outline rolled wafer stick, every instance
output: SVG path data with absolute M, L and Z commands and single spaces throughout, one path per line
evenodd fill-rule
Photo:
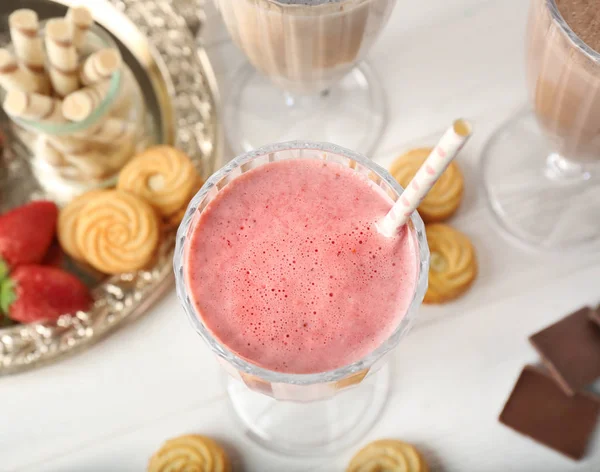
M 134 131 L 135 127 L 126 121 L 115 118 L 108 117 L 98 125 L 82 132 L 78 133 L 78 136 L 91 141 L 106 144 L 118 144 L 128 140 L 133 140 Z
M 91 12 L 85 6 L 76 6 L 69 8 L 66 18 L 70 26 L 74 45 L 77 49 L 81 49 L 85 42 L 86 36 L 94 21 Z
M 52 87 L 49 75 L 48 74 L 45 69 L 40 71 L 40 70 L 36 68 L 32 68 L 24 64 L 20 67 L 24 68 L 24 71 L 32 78 L 36 85 L 36 92 L 45 95 L 52 95 Z
M 44 53 L 42 45 L 42 40 L 39 34 L 39 23 L 37 13 L 30 9 L 18 9 L 9 16 L 9 26 L 11 39 L 16 55 L 23 65 L 35 73 L 40 73 L 44 72 Z
M 65 154 L 84 154 L 89 151 L 92 147 L 90 142 L 68 136 L 53 136 L 47 135 L 47 140 L 54 148 L 61 152 Z
M 91 149 L 88 151 L 83 153 L 73 154 L 65 154 L 64 157 L 66 161 L 74 167 L 78 169 L 79 173 L 82 177 L 86 177 L 94 179 L 99 179 L 110 173 L 110 169 L 106 164 L 102 162 L 102 156 L 96 149 Z
M 63 167 L 58 168 L 58 175 L 62 178 L 67 179 L 71 181 L 82 182 L 82 183 L 88 181 L 89 177 L 82 174 L 78 169 L 71 165 L 68 165 Z
M 135 151 L 135 145 L 133 141 L 128 141 L 120 145 L 113 148 L 111 152 L 107 152 L 105 158 L 106 163 L 109 169 L 111 175 L 115 173 L 121 169 L 132 157 Z
M 3 106 L 7 114 L 14 117 L 46 122 L 53 122 L 60 123 L 66 121 L 61 110 L 61 101 L 47 96 L 35 93 L 29 93 L 18 90 L 9 90 L 5 98 Z
M 84 120 L 93 113 L 93 112 L 107 96 L 110 85 L 110 81 L 104 81 L 81 89 L 74 92 L 65 97 L 62 106 L 63 115 L 68 119 L 74 121 L 80 121 Z
M 134 148 L 132 144 L 128 144 L 123 146 L 117 146 L 108 150 L 107 149 L 91 148 L 84 152 L 63 155 L 65 159 L 72 167 L 76 167 L 80 176 L 95 179 L 99 179 L 106 178 L 118 172 L 133 154 Z
M 36 81 L 31 74 L 21 68 L 13 55 L 7 49 L 0 49 L 0 84 L 6 91 L 19 90 L 26 92 L 36 92 L 38 88 Z
M 51 166 L 56 167 L 61 167 L 67 164 L 62 153 L 57 149 L 53 146 L 46 136 L 42 135 L 38 136 L 34 145 L 35 156 L 43 160 Z
M 36 83 L 36 91 L 46 95 L 50 94 L 50 80 L 46 72 L 44 63 L 45 59 L 41 37 L 39 35 L 39 23 L 37 13 L 30 9 L 20 9 L 13 12 L 9 17 L 9 26 L 11 38 L 15 53 L 22 66 L 31 73 Z
M 86 60 L 81 68 L 80 77 L 81 83 L 86 86 L 92 85 L 109 79 L 115 71 L 117 71 L 121 66 L 122 60 L 118 50 L 111 48 L 104 48 L 90 55 Z
M 72 39 L 71 27 L 65 19 L 52 19 L 47 22 L 45 30 L 45 42 L 49 66 L 49 73 L 52 86 L 59 96 L 63 97 L 73 92 L 79 88 L 78 55 Z
M 38 72 L 27 67 L 27 71 L 33 79 L 36 84 L 36 92 L 45 95 L 51 95 L 52 88 L 49 76 L 46 71 Z
M 48 95 L 51 91 L 50 84 L 50 80 L 46 72 L 44 63 L 45 59 L 41 37 L 39 35 L 39 23 L 37 13 L 30 9 L 20 9 L 13 12 L 9 17 L 9 24 L 10 34 L 15 53 L 22 67 L 31 74 L 36 84 L 36 92 Z

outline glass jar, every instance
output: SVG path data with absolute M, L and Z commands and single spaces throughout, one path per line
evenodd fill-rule
M 57 122 L 27 119 L 9 115 L 12 121 L 14 133 L 30 151 L 33 174 L 49 197 L 60 203 L 66 203 L 74 197 L 91 189 L 107 187 L 114 184 L 120 170 L 140 148 L 145 147 L 145 110 L 143 96 L 138 83 L 128 66 L 122 61 L 122 65 L 104 84 L 105 95 L 89 115 L 81 121 Z M 117 45 L 107 32 L 94 24 L 87 33 L 86 40 L 79 50 L 79 64 L 81 65 L 89 55 L 101 49 L 110 48 L 118 51 Z M 41 32 L 47 22 L 40 22 Z

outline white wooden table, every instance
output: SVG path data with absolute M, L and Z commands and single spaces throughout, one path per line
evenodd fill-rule
M 390 23 L 369 57 L 387 87 L 392 121 L 374 158 L 385 165 L 410 144 L 432 142 L 453 119 L 461 115 L 473 119 L 477 132 L 459 159 L 467 178 L 466 201 L 452 223 L 471 236 L 478 249 L 481 273 L 472 291 L 460 301 L 440 307 L 423 307 L 415 329 L 400 346 L 395 356 L 393 394 L 382 419 L 362 443 L 387 435 L 416 443 L 424 452 L 434 471 L 479 472 L 517 471 L 600 471 L 600 433 L 593 439 L 587 459 L 577 464 L 499 425 L 497 417 L 523 365 L 537 358 L 526 337 L 580 306 L 600 302 L 600 251 L 581 254 L 535 255 L 513 246 L 500 235 L 486 206 L 478 179 L 478 160 L 482 147 L 495 128 L 526 103 L 523 60 L 526 0 L 399 0 Z M 269 454 L 245 438 L 230 417 L 219 366 L 189 325 L 172 291 L 146 317 L 123 329 L 89 351 L 58 364 L 26 374 L 0 379 L 0 470 L 72 472 L 142 471 L 154 450 L 168 437 L 191 432 L 206 433 L 222 440 L 241 457 L 239 470 L 254 472 L 342 471 L 353 453 L 352 449 L 335 456 L 294 459 Z M 209 8 L 205 43 L 214 61 L 224 96 L 233 73 L 244 59 L 231 44 L 213 8 Z M 514 143 L 517 153 L 526 143 Z

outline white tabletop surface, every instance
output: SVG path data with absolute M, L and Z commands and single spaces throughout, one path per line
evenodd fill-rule
M 382 437 L 396 437 L 419 445 L 434 471 L 462 472 L 535 471 L 600 471 L 600 434 L 595 434 L 586 460 L 576 463 L 502 426 L 496 419 L 523 365 L 538 360 L 526 337 L 582 305 L 600 302 L 600 251 L 578 254 L 536 255 L 517 248 L 501 236 L 486 206 L 478 179 L 478 160 L 483 146 L 495 128 L 526 103 L 523 60 L 526 0 L 399 0 L 389 25 L 369 56 L 388 90 L 391 123 L 373 159 L 385 165 L 412 143 L 432 142 L 456 116 L 470 117 L 476 125 L 475 135 L 459 159 L 467 177 L 466 200 L 452 223 L 472 237 L 479 255 L 480 274 L 471 292 L 459 301 L 439 307 L 423 307 L 414 331 L 403 341 L 395 354 L 393 392 L 382 419 L 361 443 Z M 342 471 L 354 451 L 350 450 L 327 458 L 292 459 L 267 453 L 244 437 L 230 416 L 219 366 L 186 321 L 173 291 L 140 320 L 124 328 L 85 353 L 46 368 L 0 380 L 0 471 L 142 471 L 154 450 L 167 438 L 191 432 L 209 434 L 225 442 L 242 460 L 236 469 L 254 472 L 287 471 Z M 225 96 L 230 80 L 244 58 L 230 43 L 215 11 L 210 5 L 205 40 Z M 527 143 L 514 143 L 516 152 Z

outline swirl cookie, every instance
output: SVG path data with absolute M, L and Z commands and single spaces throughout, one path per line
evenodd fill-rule
M 418 207 L 418 211 L 423 220 L 427 223 L 439 222 L 448 218 L 454 214 L 461 203 L 464 189 L 464 178 L 457 163 L 453 161 L 434 185 Z M 399 157 L 390 168 L 391 175 L 405 188 L 409 183 L 431 152 L 433 148 L 418 148 L 410 151 Z
M 414 446 L 397 440 L 385 439 L 372 442 L 355 454 L 345 472 L 428 472 L 429 469 L 427 464 L 421 455 Z
M 198 179 L 198 174 L 189 157 L 177 149 L 167 146 L 154 146 L 134 157 L 120 172 L 117 188 L 139 196 L 151 204 L 161 216 L 168 217 L 180 210 L 187 204 Z
M 210 438 L 198 435 L 185 435 L 173 439 L 167 440 L 157 452 L 150 459 L 147 470 L 149 472 L 231 472 L 232 469 L 228 458 L 225 452 L 220 445 Z
M 204 184 L 204 180 L 199 176 L 197 176 L 196 183 L 193 188 L 183 207 L 182 208 L 165 219 L 164 223 L 164 227 L 167 231 L 169 229 L 176 228 L 180 224 L 184 217 L 187 209 L 187 205 L 193 197 L 201 188 Z
M 473 283 L 477 274 L 477 262 L 474 248 L 470 240 L 465 235 L 445 224 L 432 224 L 426 226 L 426 236 L 430 251 L 429 285 L 424 299 L 424 303 L 434 304 L 447 302 L 461 296 Z
M 81 261 L 85 259 L 83 255 L 79 250 L 76 244 L 76 240 L 75 236 L 77 224 L 80 215 L 83 208 L 98 195 L 102 194 L 105 190 L 92 190 L 72 200 L 68 205 L 61 209 L 58 219 L 57 228 L 57 234 L 59 243 L 65 253 L 77 260 Z
M 82 209 L 79 215 L 75 231 L 75 243 L 78 251 L 85 256 L 86 261 L 93 267 L 102 272 L 112 274 L 137 270 L 146 266 L 152 258 L 159 242 L 159 220 L 151 206 L 142 199 L 123 191 L 117 190 L 104 192 L 91 198 Z

